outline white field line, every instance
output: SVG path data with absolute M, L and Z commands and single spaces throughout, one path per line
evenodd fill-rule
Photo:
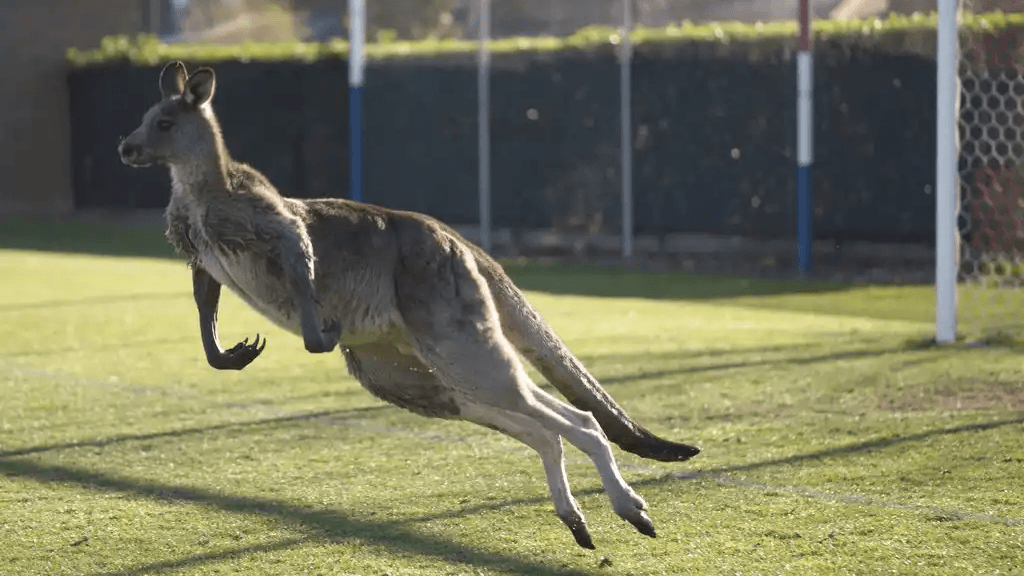
M 929 514 L 949 520 L 970 520 L 1010 526 L 1024 526 L 1024 519 L 1012 518 L 954 509 L 903 503 L 851 494 L 836 494 L 799 486 L 775 485 L 733 478 L 724 473 L 698 472 L 679 473 L 659 468 L 629 464 L 620 464 L 620 468 L 652 474 L 666 475 L 678 480 L 710 480 L 725 486 L 769 492 L 780 492 L 811 499 L 856 506 L 866 506 Z M 0 367 L 6 371 L 24 377 L 94 386 L 107 386 L 135 394 L 160 394 L 185 397 L 200 397 L 195 391 L 172 388 L 150 388 L 125 385 L 110 381 L 82 379 L 50 371 L 13 368 L 0 363 Z M 419 432 L 399 427 L 372 423 L 365 420 L 326 416 L 311 418 L 336 425 L 390 435 L 396 435 L 429 442 L 458 443 L 472 443 L 472 438 Z M 231 407 L 257 411 L 268 417 L 302 417 L 306 412 L 293 412 L 258 403 L 233 403 Z M 531 454 L 531 450 L 523 446 L 509 444 L 495 447 L 501 451 Z M 580 454 L 566 453 L 566 460 L 574 464 L 585 464 L 590 461 Z

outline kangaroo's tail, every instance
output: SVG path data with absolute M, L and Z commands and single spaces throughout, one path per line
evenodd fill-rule
M 687 460 L 701 452 L 698 447 L 671 441 L 658 437 L 630 418 L 572 353 L 541 316 L 528 302 L 523 294 L 511 281 L 497 263 L 481 252 L 478 256 L 478 264 L 491 289 L 501 320 L 503 330 L 508 338 L 539 371 L 577 408 L 591 413 L 599 423 L 608 438 L 624 450 L 645 458 L 666 462 Z

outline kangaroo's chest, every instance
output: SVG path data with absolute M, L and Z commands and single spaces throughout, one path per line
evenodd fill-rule
M 285 283 L 279 267 L 264 255 L 254 252 L 234 252 L 207 241 L 199 256 L 200 263 L 219 283 L 248 298 L 262 302 L 272 298 L 274 294 L 283 291 Z
M 282 251 L 275 250 L 273 234 L 253 228 L 251 222 L 226 220 L 222 215 L 212 218 L 200 207 L 187 204 L 187 197 L 177 205 L 174 196 L 168 213 L 169 239 L 224 287 L 236 295 L 252 308 L 279 326 L 295 334 L 301 334 L 301 326 L 295 292 L 285 273 L 285 265 L 274 256 Z M 343 270 L 334 268 L 315 270 L 315 307 L 323 322 L 338 320 L 342 328 L 341 343 L 361 343 L 390 338 L 396 326 L 394 292 L 388 289 L 393 283 L 375 267 Z
M 238 237 L 225 240 L 222 230 L 212 230 L 199 216 L 192 228 L 197 254 L 197 261 L 214 279 L 259 312 L 283 328 L 293 331 L 299 330 L 299 321 L 295 306 L 282 265 L 268 250 L 257 241 Z

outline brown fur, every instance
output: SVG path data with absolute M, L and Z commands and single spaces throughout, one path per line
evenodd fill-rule
M 211 367 L 240 370 L 260 355 L 266 342 L 246 340 L 225 351 L 217 338 L 217 308 L 222 284 L 283 329 L 302 336 L 309 352 L 321 353 L 340 345 L 350 373 L 378 398 L 425 416 L 468 420 L 498 430 L 533 447 L 541 457 L 556 510 L 582 547 L 594 547 L 582 515 L 570 492 L 563 465 L 562 436 L 592 458 L 616 512 L 644 534 L 655 536 L 644 502 L 621 478 L 607 439 L 642 457 L 679 462 L 698 454 L 698 448 L 658 438 L 628 417 L 563 343 L 494 260 L 449 227 L 428 216 L 338 199 L 299 200 L 282 197 L 258 170 L 229 158 L 211 104 L 215 82 L 213 71 L 204 68 L 188 76 L 182 63 L 171 63 L 161 73 L 162 100 L 147 113 L 141 126 L 120 145 L 123 162 L 136 167 L 157 163 L 170 167 L 173 192 L 167 210 L 167 239 L 186 256 L 191 268 L 204 350 Z M 521 352 L 573 405 L 554 398 L 530 380 L 516 352 Z

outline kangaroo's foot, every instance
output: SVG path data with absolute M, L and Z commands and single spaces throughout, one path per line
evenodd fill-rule
M 621 484 L 614 483 L 606 487 L 615 513 L 635 527 L 637 531 L 644 535 L 655 538 L 656 534 L 652 521 L 646 513 L 647 505 L 643 498 L 636 493 L 624 480 Z
M 652 521 L 644 511 L 634 507 L 632 510 L 622 511 L 616 510 L 616 513 L 625 520 L 634 526 L 639 533 L 652 538 L 656 538 L 656 533 Z
M 583 548 L 592 550 L 596 548 L 593 542 L 584 518 L 579 512 L 575 510 L 559 514 L 559 517 L 570 530 L 577 544 Z
M 555 507 L 556 514 L 569 529 L 578 545 L 586 549 L 596 549 L 583 515 L 571 492 L 565 470 L 562 442 L 559 436 L 543 428 L 534 420 L 523 415 L 492 407 L 488 407 L 470 402 L 464 402 L 460 404 L 462 418 L 501 432 L 524 443 L 537 451 L 541 458 L 549 488 Z

